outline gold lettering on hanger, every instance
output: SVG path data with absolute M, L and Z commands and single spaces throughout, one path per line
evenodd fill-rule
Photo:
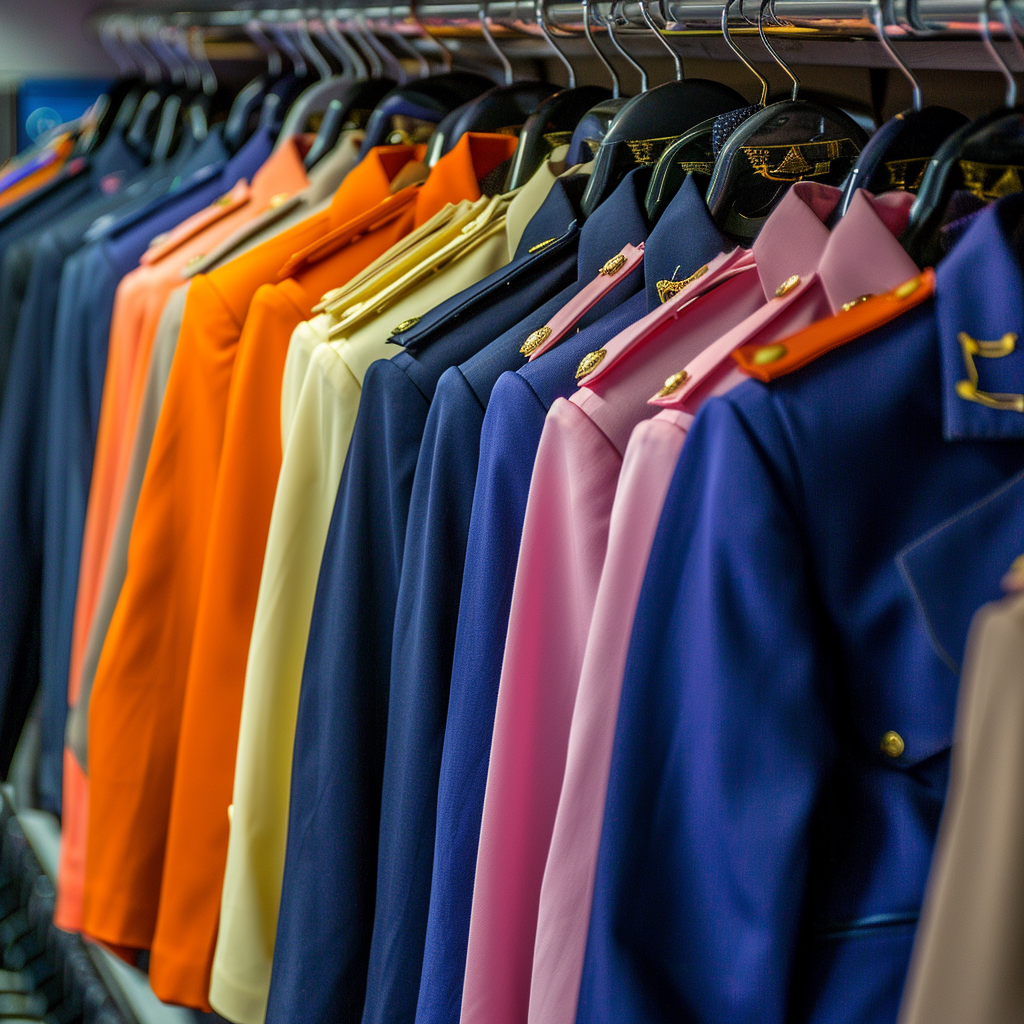
M 956 391 L 959 397 L 997 410 L 1024 413 L 1024 395 L 987 392 L 978 389 L 979 376 L 974 357 L 995 359 L 1004 357 L 1014 352 L 1016 347 L 1017 335 L 1009 331 L 996 341 L 982 341 L 973 338 L 965 332 L 959 332 L 958 337 L 963 353 L 968 379 L 959 381 L 956 386 Z
M 638 165 L 645 166 L 654 164 L 671 142 L 675 141 L 677 135 L 643 140 L 625 140 L 625 144 Z
M 960 160 L 959 164 L 963 175 L 965 188 L 978 198 L 986 202 L 992 202 L 1008 195 L 1022 191 L 1021 173 L 1024 169 L 1017 165 L 988 164 L 975 161 Z
M 691 283 L 705 275 L 708 271 L 709 267 L 705 264 L 692 274 L 681 280 L 664 280 L 656 282 L 656 287 L 661 304 L 680 292 Z
M 678 164 L 681 170 L 687 173 L 698 173 L 706 175 L 712 175 L 714 168 L 714 161 L 699 161 L 681 160 Z
M 542 136 L 549 149 L 553 150 L 559 146 L 571 143 L 573 133 L 569 131 L 556 132 L 546 133 Z
M 917 157 L 904 159 L 888 161 L 884 164 L 889 176 L 887 189 L 916 192 L 920 186 L 930 158 L 926 157 Z
M 817 178 L 830 173 L 833 160 L 854 160 L 859 153 L 859 148 L 851 138 L 791 145 L 742 147 L 755 173 L 768 180 L 786 182 Z

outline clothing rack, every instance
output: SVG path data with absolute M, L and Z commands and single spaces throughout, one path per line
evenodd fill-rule
M 241 10 L 201 3 L 189 9 L 167 5 L 162 10 L 141 12 L 168 25 L 201 27 L 208 41 L 244 38 L 244 26 L 254 17 L 281 25 L 330 13 L 344 21 L 359 15 L 362 24 L 379 35 L 397 32 L 426 54 L 433 44 L 422 37 L 424 31 L 456 50 L 462 42 L 483 41 L 479 2 L 427 1 L 408 5 L 357 4 L 340 7 L 318 4 L 302 9 L 278 7 Z M 873 19 L 877 4 L 855 0 L 773 0 L 764 27 L 786 61 L 799 64 L 839 63 L 847 66 L 891 68 L 894 62 L 877 40 Z M 885 13 L 886 35 L 909 67 L 940 70 L 993 71 L 995 67 L 980 34 L 986 7 L 984 0 L 888 0 Z M 722 37 L 722 4 L 684 0 L 647 1 L 648 12 L 682 60 L 735 60 Z M 487 18 L 504 51 L 511 57 L 542 57 L 551 53 L 539 22 L 539 6 L 527 0 L 497 0 L 487 5 Z M 637 0 L 590 3 L 591 31 L 599 38 L 606 37 L 608 18 L 615 16 L 615 32 L 631 53 L 641 57 L 666 56 L 661 42 L 654 38 Z M 584 35 L 583 3 L 553 2 L 543 12 L 562 49 L 571 57 L 592 55 Z M 1014 71 L 1024 71 L 1023 51 L 1008 37 L 1001 18 L 1002 5 L 988 2 L 993 44 Z M 734 38 L 757 37 L 757 5 L 749 0 L 734 4 L 727 24 Z M 96 27 L 112 14 L 136 13 L 130 3 L 103 8 L 92 18 Z M 1024 2 L 1013 0 L 1008 5 L 1019 31 L 1024 34 Z M 764 55 L 753 50 L 757 39 L 747 41 L 752 59 L 761 60 Z

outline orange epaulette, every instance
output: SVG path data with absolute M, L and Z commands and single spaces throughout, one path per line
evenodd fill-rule
M 291 256 L 278 273 L 278 281 L 292 276 L 304 267 L 322 260 L 355 241 L 360 236 L 377 230 L 394 220 L 415 200 L 419 190 L 419 185 L 410 185 L 383 200 L 369 210 L 334 229 L 318 240 Z
M 889 322 L 929 298 L 935 291 L 934 270 L 928 269 L 889 292 L 878 296 L 866 296 L 846 304 L 842 310 L 831 317 L 817 322 L 790 337 L 772 343 L 752 343 L 741 347 L 732 354 L 743 372 L 764 382 L 768 382 L 801 368 L 828 352 L 853 340 Z

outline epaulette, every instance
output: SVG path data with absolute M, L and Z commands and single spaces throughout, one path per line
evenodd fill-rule
M 928 269 L 886 293 L 876 296 L 865 296 L 848 303 L 832 317 L 819 321 L 787 338 L 771 343 L 753 343 L 741 347 L 732 354 L 743 372 L 764 382 L 768 382 L 806 366 L 821 356 L 893 320 L 933 295 L 935 288 L 935 277 L 933 269 Z

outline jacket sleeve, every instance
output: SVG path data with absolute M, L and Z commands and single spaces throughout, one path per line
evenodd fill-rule
M 676 470 L 652 550 L 635 621 L 619 711 L 577 1024 L 630 1020 L 744 1024 L 780 1024 L 790 1018 L 791 989 L 808 883 L 811 824 L 832 757 L 827 716 L 828 688 L 809 559 L 802 538 L 799 490 L 783 428 L 766 389 L 753 383 L 706 404 L 694 423 Z

